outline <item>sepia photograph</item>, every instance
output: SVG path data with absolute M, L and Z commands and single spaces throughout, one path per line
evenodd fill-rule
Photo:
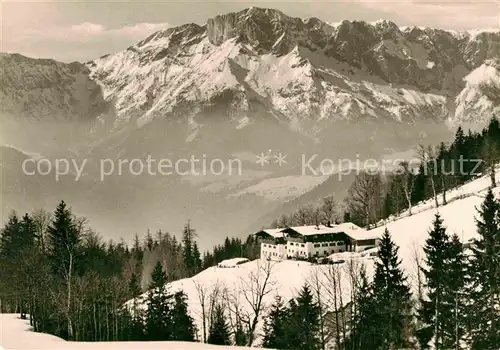
M 0 0 L 0 349 L 136 350 L 215 350 L 253 348 L 291 350 L 500 350 L 500 0 L 58 0 Z

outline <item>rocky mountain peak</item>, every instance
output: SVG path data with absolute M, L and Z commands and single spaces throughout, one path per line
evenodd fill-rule
M 0 99 L 2 103 L 2 112 L 4 116 L 12 116 L 20 119 L 24 118 L 47 121 L 58 120 L 67 121 L 65 120 L 91 121 L 101 114 L 105 106 L 105 102 L 98 84 L 89 78 L 90 71 L 88 67 L 81 63 L 75 62 L 69 64 L 56 61 L 52 59 L 34 59 L 18 54 L 1 54 L 0 59 L 0 70 L 2 74 L 2 89 L 0 89 Z
M 270 50 L 273 45 L 286 30 L 298 26 L 302 21 L 298 18 L 292 18 L 277 10 L 255 7 L 251 7 L 245 10 L 217 16 L 208 20 L 207 25 L 207 33 L 209 41 L 215 45 L 219 45 L 229 39 L 236 38 L 238 41 L 247 43 L 257 49 Z
M 168 28 L 155 32 L 145 39 L 136 44 L 136 48 L 141 48 L 153 44 L 157 44 L 158 42 L 163 40 L 172 45 L 178 44 L 186 41 L 193 37 L 201 34 L 205 32 L 206 27 L 193 23 L 189 23 L 182 25 Z

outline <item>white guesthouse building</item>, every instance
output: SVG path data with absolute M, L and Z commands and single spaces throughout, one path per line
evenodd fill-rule
M 259 238 L 261 243 L 260 252 L 261 257 L 263 257 L 274 260 L 282 260 L 290 258 L 302 258 L 306 259 L 316 257 L 326 257 L 332 254 L 347 251 L 358 252 L 378 246 L 380 240 L 365 230 L 351 223 L 345 223 L 336 225 L 319 225 L 292 227 L 276 229 L 264 229 L 254 234 Z

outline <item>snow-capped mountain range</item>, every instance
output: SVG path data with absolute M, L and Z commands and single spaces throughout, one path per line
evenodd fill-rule
M 381 157 L 393 152 L 407 151 L 420 142 L 431 144 L 448 139 L 453 131 L 448 127 L 462 123 L 481 124 L 500 108 L 500 29 L 466 33 L 415 27 L 402 28 L 391 22 L 382 20 L 375 22 L 347 21 L 331 24 L 316 18 L 293 18 L 277 10 L 253 7 L 236 13 L 223 14 L 207 20 L 206 25 L 187 24 L 158 31 L 123 51 L 109 54 L 86 63 L 63 63 L 48 59 L 31 59 L 18 54 L 0 54 L 2 117 L 2 145 L 14 146 L 7 151 L 18 163 L 33 152 L 50 157 L 70 156 L 79 159 L 89 159 L 89 169 L 104 158 L 188 158 L 192 155 L 223 159 L 241 158 L 245 176 L 185 176 L 178 178 L 119 176 L 102 183 L 87 173 L 78 184 L 70 180 L 62 184 L 24 178 L 17 163 L 2 162 L 3 214 L 31 196 L 41 197 L 35 203 L 53 202 L 68 192 L 77 210 L 93 220 L 105 213 L 103 231 L 117 229 L 117 223 L 122 223 L 115 237 L 131 235 L 140 229 L 161 227 L 165 222 L 177 227 L 190 218 L 212 234 L 224 236 L 237 225 L 242 229 L 273 210 L 279 211 L 284 202 L 313 196 L 344 193 L 347 186 L 326 176 L 306 177 L 301 172 L 299 155 L 319 154 L 331 159 Z M 255 154 L 269 151 L 288 154 L 286 167 L 260 167 L 255 162 Z M 140 211 L 151 216 L 130 223 L 119 219 Z M 37 182 L 45 185 L 33 194 Z
M 124 51 L 102 57 L 89 63 L 92 78 L 102 85 L 105 97 L 116 101 L 118 116 L 116 126 L 133 119 L 140 125 L 171 116 L 182 116 L 187 122 L 186 136 L 189 141 L 204 123 L 199 116 L 206 110 L 224 104 L 223 110 L 237 129 L 253 122 L 252 111 L 254 104 L 264 105 L 268 113 L 297 129 L 315 134 L 332 122 L 343 120 L 357 121 L 368 118 L 415 122 L 427 118 L 450 121 L 456 124 L 472 118 L 467 113 L 482 104 L 481 112 L 490 112 L 487 108 L 498 103 L 479 88 L 475 94 L 468 91 L 473 88 L 467 75 L 475 76 L 475 86 L 498 84 L 498 71 L 494 59 L 500 57 L 500 32 L 456 33 L 437 29 L 401 28 L 389 21 L 366 22 L 344 21 L 333 26 L 316 18 L 303 19 L 290 17 L 277 10 L 250 8 L 241 12 L 222 15 L 209 19 L 206 25 L 188 24 L 159 31 Z M 477 75 L 483 75 L 482 83 L 477 82 Z M 473 119 L 490 117 L 474 115 Z

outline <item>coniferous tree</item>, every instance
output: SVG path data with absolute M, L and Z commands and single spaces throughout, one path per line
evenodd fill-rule
M 139 303 L 138 296 L 140 295 L 141 291 L 138 278 L 135 272 L 131 276 L 129 287 L 130 294 L 133 299 L 132 302 L 132 307 L 130 321 L 129 339 L 138 341 L 144 339 L 144 327 L 142 311 L 139 307 Z
M 466 142 L 466 137 L 462 127 L 460 125 L 456 132 L 454 140 L 451 147 L 451 157 L 457 171 L 458 178 L 461 183 L 466 181 L 471 178 L 470 172 L 473 165 L 470 161 L 473 158 L 468 149 Z
M 500 203 L 495 199 L 491 187 L 479 211 L 480 218 L 476 220 L 479 237 L 473 241 L 472 250 L 468 271 L 471 281 L 469 292 L 472 301 L 469 311 L 472 318 L 471 345 L 473 349 L 493 349 L 500 348 L 500 230 Z
M 497 187 L 497 182 L 495 168 L 500 161 L 500 121 L 494 117 L 490 121 L 489 125 L 483 132 L 483 147 L 482 154 L 486 169 L 489 173 L 491 182 L 491 187 Z
M 201 253 L 200 253 L 198 245 L 196 241 L 194 241 L 193 244 L 192 252 L 193 268 L 193 275 L 194 275 L 200 272 L 202 268 L 202 266 Z
M 197 258 L 194 254 L 194 247 L 196 232 L 191 226 L 189 222 L 185 226 L 183 230 L 182 237 L 183 259 L 186 270 L 189 277 L 193 276 L 196 272 L 198 262 Z M 199 250 L 197 254 L 199 255 Z
M 435 348 L 439 350 L 442 346 L 443 336 L 443 325 L 445 321 L 446 313 L 443 309 L 443 296 L 447 287 L 445 284 L 445 278 L 447 274 L 447 253 L 449 237 L 446 232 L 443 222 L 439 214 L 436 214 L 433 223 L 433 227 L 425 243 L 424 250 L 426 257 L 425 261 L 426 267 L 421 269 L 426 279 L 425 286 L 427 289 L 427 298 L 421 301 L 421 310 L 419 310 L 423 322 L 429 330 L 427 331 L 421 331 L 422 336 L 420 341 L 423 346 L 427 345 L 429 334 L 434 337 Z
M 443 200 L 443 205 L 447 205 L 447 191 L 449 186 L 452 181 L 454 171 L 448 149 L 444 142 L 441 142 L 438 148 L 437 155 L 437 175 L 438 179 L 437 188 L 441 192 Z
M 427 198 L 428 198 L 427 183 L 428 182 L 427 177 L 425 170 L 425 167 L 421 164 L 417 173 L 415 176 L 414 185 L 412 195 L 412 200 L 413 204 L 416 204 Z
M 368 349 L 375 349 L 377 342 L 377 328 L 376 319 L 374 318 L 375 298 L 373 294 L 373 289 L 371 284 L 368 280 L 364 267 L 360 272 L 360 282 L 355 295 L 356 314 L 354 315 L 352 331 L 346 342 L 345 347 L 347 349 L 359 350 Z
M 149 290 L 147 302 L 148 306 L 146 317 L 146 334 L 148 340 L 168 340 L 172 339 L 172 333 L 171 310 L 170 299 L 166 290 L 167 277 L 160 262 L 157 262 L 152 273 L 152 280 L 149 286 Z
M 188 312 L 187 297 L 183 291 L 182 291 L 175 294 L 174 299 L 174 305 L 172 311 L 172 315 L 171 319 L 173 331 L 173 340 L 184 341 L 195 341 L 195 327 L 194 322 L 192 318 Z
M 209 333 L 207 341 L 209 344 L 220 345 L 230 345 L 230 327 L 225 314 L 224 309 L 222 305 L 219 304 L 214 307 L 212 318 L 209 329 Z
M 467 295 L 465 292 L 465 285 L 466 263 L 463 245 L 456 234 L 454 234 L 447 245 L 446 254 L 446 272 L 443 278 L 445 287 L 443 291 L 442 300 L 441 317 L 443 321 L 442 326 L 442 348 L 447 349 L 460 349 L 460 344 L 465 334 L 466 322 L 466 310 L 465 308 Z
M 72 293 L 73 281 L 76 264 L 76 260 L 81 241 L 81 232 L 75 219 L 64 201 L 61 201 L 57 207 L 54 215 L 54 219 L 51 225 L 48 229 L 49 251 L 49 259 L 56 275 L 64 279 L 66 286 L 66 301 L 67 335 L 68 339 L 73 339 L 72 310 Z
M 146 235 L 144 243 L 144 246 L 150 251 L 152 251 L 154 247 L 154 240 L 151 233 L 149 229 L 148 228 Z
M 1 272 L 0 282 L 4 283 L 11 286 L 9 294 L 17 297 L 19 310 L 22 318 L 26 318 L 28 307 L 30 288 L 34 287 L 32 281 L 36 271 L 32 271 L 35 266 L 32 266 L 34 262 L 33 257 L 35 245 L 35 229 L 33 221 L 27 213 L 20 221 L 16 213 L 12 213 L 9 217 L 8 221 L 1 233 L 0 244 L 0 266 Z
M 18 249 L 17 266 L 20 275 L 17 280 L 20 287 L 22 288 L 18 294 L 21 299 L 21 305 L 23 308 L 21 315 L 22 319 L 26 316 L 24 312 L 31 309 L 33 300 L 32 296 L 33 292 L 37 287 L 35 280 L 37 279 L 36 276 L 39 272 L 36 271 L 37 267 L 35 266 L 38 262 L 35 244 L 36 228 L 33 219 L 26 213 L 23 217 L 20 223 L 20 235 L 14 241 Z M 31 314 L 31 321 L 33 316 Z
M 246 346 L 248 342 L 248 337 L 247 335 L 248 333 L 245 328 L 241 319 L 239 317 L 236 321 L 236 325 L 234 335 L 234 344 L 237 346 Z
M 269 313 L 266 318 L 264 324 L 264 332 L 263 347 L 267 348 L 282 349 L 288 349 L 290 345 L 287 338 L 287 334 L 291 331 L 288 327 L 289 319 L 289 312 L 280 296 L 276 296 Z
M 398 248 L 391 239 L 390 233 L 386 230 L 382 237 L 375 266 L 376 266 L 373 284 L 373 291 L 375 298 L 373 314 L 375 321 L 378 326 L 374 343 L 375 348 L 386 349 L 390 349 L 409 346 L 409 334 L 412 328 L 411 320 L 412 316 L 411 294 L 404 275 L 398 255 Z
M 321 348 L 321 340 L 319 336 L 320 324 L 320 308 L 314 300 L 313 293 L 308 285 L 304 285 L 301 290 L 298 297 L 290 303 L 290 320 L 288 329 L 289 335 L 289 349 L 314 350 Z

